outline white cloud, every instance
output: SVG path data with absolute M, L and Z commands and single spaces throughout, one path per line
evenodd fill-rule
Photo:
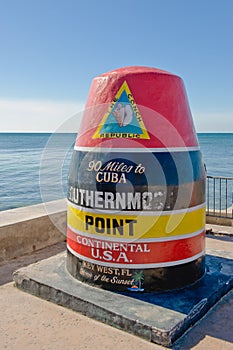
M 4 99 L 0 97 L 0 118 L 1 122 L 0 131 L 5 132 L 9 132 L 13 131 L 20 132 L 54 132 L 65 123 L 65 129 L 68 127 L 69 131 L 77 132 L 77 128 L 80 122 L 81 115 L 80 111 L 82 111 L 85 103 L 69 101 L 64 101 L 34 100 Z M 75 115 L 76 114 L 77 121 L 69 128 L 69 123 L 66 121 Z M 61 128 L 61 131 L 67 131 Z M 76 118 L 72 118 L 73 122 Z

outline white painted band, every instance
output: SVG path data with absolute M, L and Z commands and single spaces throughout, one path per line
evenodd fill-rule
M 187 151 L 185 152 L 194 151 L 199 151 L 200 147 L 199 146 L 187 147 L 178 147 L 158 148 L 148 148 L 144 147 L 140 148 L 122 148 L 116 147 L 118 148 L 98 147 L 92 147 L 78 146 L 74 146 L 74 150 L 79 151 L 88 152 L 92 152 L 119 153 L 146 153 L 144 152 L 151 153 L 155 153 L 170 152 L 168 153 L 176 152 L 180 152 Z

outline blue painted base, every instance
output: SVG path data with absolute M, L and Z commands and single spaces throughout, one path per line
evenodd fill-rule
M 129 292 L 117 293 L 123 295 L 155 305 L 186 314 L 190 313 L 194 306 L 201 302 L 204 304 L 204 298 L 207 304 L 209 298 L 211 298 L 215 295 L 217 301 L 222 295 L 223 289 L 228 291 L 228 287 L 233 284 L 233 261 L 232 259 L 210 255 L 206 255 L 206 272 L 203 278 L 190 286 L 180 289 L 165 292 L 135 293 Z

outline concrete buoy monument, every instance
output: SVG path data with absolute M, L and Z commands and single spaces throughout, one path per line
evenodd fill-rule
M 77 279 L 92 285 L 111 290 L 127 292 L 143 292 L 166 290 L 183 287 L 199 280 L 205 272 L 205 171 L 184 86 L 181 78 L 173 74 L 155 68 L 139 67 L 127 67 L 111 71 L 96 77 L 92 83 L 77 138 L 71 163 L 68 182 L 67 253 L 66 264 L 68 272 Z

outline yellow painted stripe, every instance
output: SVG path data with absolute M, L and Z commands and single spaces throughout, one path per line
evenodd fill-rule
M 166 215 L 156 215 L 152 216 L 140 215 L 112 215 L 108 214 L 88 212 L 75 208 L 68 204 L 68 225 L 76 230 L 89 234 L 93 234 L 102 237 L 108 237 L 130 239 L 141 239 L 152 238 L 167 237 L 191 234 L 204 228 L 205 222 L 205 207 L 190 212 Z

